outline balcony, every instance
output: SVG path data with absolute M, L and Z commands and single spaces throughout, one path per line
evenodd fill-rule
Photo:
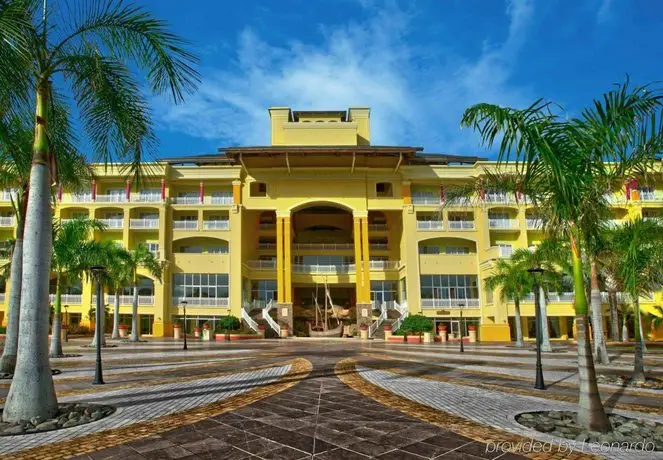
M 64 200 L 65 202 L 74 203 L 91 203 L 93 202 L 91 193 L 73 193 L 69 198 Z
M 186 300 L 187 306 L 202 307 L 229 307 L 229 297 L 203 298 L 189 298 L 175 297 L 172 298 L 173 306 L 180 306 L 182 302 Z
M 0 194 L 0 201 L 7 202 L 11 202 L 12 200 L 16 201 L 16 191 L 11 189 L 4 189 Z
M 464 273 L 477 273 L 478 269 L 477 262 L 477 255 L 474 251 L 468 254 L 419 254 L 419 270 L 421 275 L 449 274 Z
M 352 250 L 355 246 L 351 243 L 292 243 L 292 249 L 299 250 L 311 250 L 334 251 L 339 251 Z M 263 244 L 272 244 L 270 243 L 260 243 Z
M 390 270 L 395 270 L 399 269 L 402 263 L 401 261 L 388 261 L 370 260 L 369 263 L 369 269 L 377 271 Z
M 203 230 L 229 230 L 230 226 L 229 220 L 207 220 L 203 222 Z
M 261 223 L 259 224 L 259 228 L 262 230 L 273 230 L 276 228 L 276 224 L 274 223 L 270 223 L 264 222 L 266 223 Z
M 527 229 L 530 230 L 539 230 L 543 229 L 543 222 L 541 219 L 531 218 L 527 218 L 526 221 Z
M 663 201 L 663 196 L 662 196 L 658 193 L 655 191 L 641 191 L 640 194 L 640 199 L 641 201 L 652 202 L 658 202 Z
M 125 194 L 102 194 L 100 195 L 96 195 L 95 202 L 100 203 L 125 203 L 129 202 Z
M 387 230 L 387 225 L 385 224 L 368 224 L 368 231 L 371 232 L 386 232 Z
M 560 293 L 550 292 L 547 296 L 547 301 L 550 303 L 569 303 L 574 301 L 575 296 L 573 292 L 564 292 Z M 526 296 L 523 299 L 524 302 L 535 302 L 535 297 L 533 293 L 531 293 Z
M 276 248 L 276 243 L 263 242 L 259 242 L 258 245 L 258 249 L 263 250 L 275 250 Z
M 517 202 L 515 195 L 504 193 L 487 193 L 485 196 L 485 202 L 491 204 L 516 204 Z
M 492 218 L 489 218 L 489 229 L 505 230 L 509 230 L 518 229 L 518 219 L 504 219 L 500 218 L 496 219 Z
M 231 193 L 229 194 L 206 196 L 203 197 L 202 202 L 200 196 L 189 196 L 175 197 L 171 198 L 171 203 L 178 205 L 218 205 L 229 206 L 233 204 L 233 197 Z
M 469 308 L 480 308 L 480 300 L 477 298 L 473 299 L 421 299 L 421 305 L 422 309 L 450 308 L 460 308 L 464 309 Z
M 159 222 L 160 222 L 158 218 L 152 218 L 148 219 L 146 218 L 142 219 L 130 219 L 130 229 L 159 229 Z
M 422 195 L 412 194 L 412 204 L 419 205 L 441 206 L 441 200 L 439 196 L 433 196 L 428 194 Z
M 443 222 L 441 221 L 422 221 L 418 220 L 417 223 L 417 230 L 428 231 L 436 231 L 443 230 Z
M 451 220 L 447 223 L 449 224 L 449 229 L 452 230 L 474 230 L 475 228 L 475 222 L 472 220 Z
M 610 219 L 605 222 L 607 227 L 613 229 L 618 228 L 624 225 L 625 223 L 626 222 L 620 219 Z
M 198 230 L 198 221 L 196 220 L 174 220 L 172 224 L 174 230 L 184 230 L 193 231 Z
M 61 305 L 80 305 L 82 302 L 82 295 L 78 294 L 79 295 L 67 294 L 61 294 Z M 49 301 L 54 304 L 56 300 L 56 294 L 49 294 Z
M 209 197 L 205 197 L 205 203 L 215 205 L 233 205 L 234 203 L 232 192 L 231 194 L 213 195 Z
M 115 229 L 122 229 L 124 225 L 124 219 L 118 218 L 108 218 L 106 219 L 99 219 L 97 220 L 101 223 L 108 229 L 114 230 Z
M 154 305 L 154 295 L 138 295 L 138 306 L 149 306 Z M 119 295 L 119 305 L 133 305 L 134 295 Z M 104 297 L 104 304 L 111 306 L 115 304 L 115 294 L 106 294 Z M 93 294 L 92 299 L 92 304 L 96 305 L 97 296 Z
M 174 204 L 183 205 L 197 205 L 202 204 L 199 196 L 184 196 L 182 197 L 175 197 L 171 198 L 171 202 Z
M 324 274 L 340 274 L 355 273 L 355 264 L 335 265 L 319 265 L 297 264 L 293 264 L 292 269 L 294 273 L 306 273 L 315 274 L 319 273 Z
M 386 243 L 369 243 L 369 249 L 373 250 L 384 251 L 389 249 L 388 244 Z
M 14 217 L 12 216 L 2 216 L 4 217 L 0 217 L 0 227 L 13 227 L 14 225 Z
M 245 263 L 250 269 L 257 270 L 276 270 L 276 260 L 250 260 Z
M 131 195 L 131 202 L 146 203 L 159 203 L 164 201 L 160 193 L 158 194 L 150 193 L 144 194 L 138 193 Z

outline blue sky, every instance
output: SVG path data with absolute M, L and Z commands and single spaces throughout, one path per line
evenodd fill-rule
M 572 115 L 578 115 L 584 106 L 629 74 L 634 82 L 643 83 L 663 78 L 663 62 L 660 51 L 660 32 L 663 28 L 663 3 L 651 0 L 424 0 L 409 1 L 347 0 L 264 0 L 222 1 L 142 0 L 142 4 L 159 17 L 169 20 L 174 30 L 194 43 L 193 49 L 200 55 L 203 80 L 198 92 L 179 107 L 160 99 L 153 99 L 163 157 L 215 152 L 218 146 L 269 144 L 268 106 L 279 105 L 302 109 L 344 109 L 351 105 L 372 107 L 372 144 L 414 144 L 434 153 L 483 154 L 474 133 L 458 128 L 463 109 L 475 103 L 486 102 L 523 107 L 541 96 L 558 102 Z

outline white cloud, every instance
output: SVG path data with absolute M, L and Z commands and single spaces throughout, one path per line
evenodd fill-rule
M 427 151 L 473 152 L 478 144 L 472 133 L 459 131 L 459 120 L 465 107 L 478 102 L 522 105 L 526 100 L 520 90 L 510 84 L 515 59 L 525 35 L 532 8 L 531 0 L 509 0 L 506 8 L 509 24 L 507 37 L 502 44 L 485 44 L 475 59 L 439 54 L 418 46 L 411 37 L 416 19 L 409 13 L 395 8 L 377 9 L 365 4 L 371 11 L 371 20 L 362 23 L 352 22 L 336 28 L 320 27 L 324 41 L 318 47 L 299 41 L 279 46 L 271 45 L 250 29 L 244 30 L 237 39 L 237 60 L 232 69 L 204 69 L 204 78 L 198 93 L 181 106 L 161 106 L 158 112 L 169 129 L 216 141 L 221 144 L 264 145 L 269 143 L 268 106 L 289 106 L 299 110 L 314 109 L 344 109 L 350 106 L 371 106 L 372 143 L 377 145 L 396 144 L 423 145 Z

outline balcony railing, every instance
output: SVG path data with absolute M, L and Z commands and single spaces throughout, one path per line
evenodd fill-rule
M 439 196 L 422 195 L 412 194 L 412 203 L 416 205 L 437 205 L 437 206 L 441 205 L 441 200 Z
M 518 229 L 518 221 L 515 219 L 497 219 L 489 218 L 489 229 Z
M 260 242 L 258 244 L 258 249 L 260 249 L 267 250 L 276 249 L 276 243 Z
M 351 243 L 294 243 L 291 248 L 298 250 L 318 250 L 333 251 L 352 250 L 355 246 Z
M 232 205 L 234 202 L 232 193 L 227 194 L 219 195 L 213 195 L 209 197 L 205 197 L 205 203 L 217 205 Z
M 372 250 L 388 250 L 389 248 L 387 243 L 369 243 L 369 248 Z
M 126 203 L 130 200 L 127 200 L 126 194 L 97 194 L 94 201 L 98 203 Z
M 63 305 L 66 304 L 80 305 L 82 302 L 82 295 L 62 294 L 61 297 L 61 302 Z M 49 294 L 49 301 L 54 304 L 56 300 L 56 294 Z
M 203 229 L 206 230 L 229 230 L 230 225 L 229 220 L 207 220 L 203 222 Z
M 171 200 L 172 203 L 182 205 L 196 205 L 201 204 L 201 201 L 199 196 L 184 196 L 182 197 L 172 197 Z
M 620 219 L 610 219 L 606 221 L 606 225 L 610 228 L 616 228 L 620 227 L 624 225 L 625 221 L 624 221 Z
M 229 194 L 204 196 L 201 202 L 200 196 L 191 196 L 175 197 L 171 198 L 171 203 L 179 205 L 199 205 L 203 204 L 212 205 L 233 205 L 233 197 L 231 193 Z
M 130 219 L 130 229 L 159 229 L 159 222 L 160 222 L 158 218 L 140 218 L 136 219 Z
M 250 260 L 246 263 L 249 268 L 256 270 L 272 270 L 276 269 L 276 260 Z
M 12 216 L 2 216 L 4 217 L 0 217 L 0 227 L 10 227 L 14 225 L 14 217 Z
M 71 196 L 70 200 L 65 200 L 75 203 L 88 203 L 93 202 L 91 193 L 73 193 Z
M 399 268 L 402 262 L 398 261 L 383 261 L 373 260 L 369 262 L 369 270 L 394 270 Z
M 141 202 L 146 203 L 144 202 L 155 203 L 162 202 L 164 201 L 160 193 L 158 194 L 150 193 L 144 194 L 139 193 L 131 195 L 131 202 Z
M 423 309 L 436 308 L 478 308 L 480 305 L 480 300 L 477 298 L 473 299 L 421 299 L 421 305 Z
M 527 218 L 526 221 L 527 229 L 542 229 L 543 227 L 543 222 L 541 219 L 531 218 Z
M 450 230 L 474 230 L 475 228 L 475 222 L 472 220 L 467 220 L 463 221 L 459 220 L 451 220 L 448 222 Z
M 154 295 L 138 295 L 138 305 L 154 305 Z M 120 305 L 133 305 L 133 295 L 119 295 L 119 301 Z M 115 294 L 106 294 L 104 297 L 104 304 L 111 306 L 115 304 Z M 92 304 L 96 305 L 97 298 L 96 294 L 92 294 Z
M 173 223 L 173 229 L 180 230 L 198 230 L 198 221 L 196 220 L 174 220 Z
M 271 230 L 276 228 L 276 224 L 274 223 L 261 223 L 260 222 L 259 227 L 261 230 Z
M 16 199 L 16 191 L 12 190 L 4 189 L 0 194 L 0 201 L 6 201 L 8 202 Z
M 108 229 L 122 229 L 124 225 L 124 219 L 116 218 L 110 218 L 108 219 L 99 219 L 99 222 L 103 224 Z
M 563 293 L 550 292 L 547 296 L 547 301 L 550 303 L 557 303 L 574 302 L 574 292 L 561 292 Z M 535 298 L 534 294 L 531 293 L 524 297 L 523 301 L 528 302 L 534 302 Z
M 293 272 L 300 273 L 324 273 L 335 274 L 350 273 L 355 272 L 355 264 L 333 265 L 320 265 L 298 264 L 293 264 L 292 266 Z
M 493 194 L 489 193 L 485 195 L 485 202 L 493 204 L 514 204 L 517 202 L 515 196 L 511 194 Z
M 368 228 L 369 232 L 383 232 L 387 231 L 387 225 L 385 224 L 368 224 Z
M 172 299 L 173 301 L 173 306 L 181 306 L 182 301 L 186 300 L 187 306 L 206 307 L 229 307 L 229 298 L 225 297 L 209 298 L 189 298 L 177 297 Z
M 417 229 L 420 230 L 442 230 L 443 228 L 443 222 L 441 221 L 419 221 L 418 219 L 417 224 Z

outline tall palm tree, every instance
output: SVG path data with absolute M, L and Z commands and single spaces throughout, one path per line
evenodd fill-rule
M 610 248 L 620 260 L 617 272 L 630 296 L 633 307 L 633 323 L 635 335 L 635 348 L 634 371 L 633 380 L 638 381 L 645 381 L 644 370 L 642 316 L 639 303 L 639 296 L 657 291 L 663 284 L 663 269 L 660 262 L 663 255 L 663 226 L 655 221 L 638 219 L 613 230 L 610 241 Z
M 121 290 L 132 283 L 132 275 L 130 266 L 131 254 L 124 248 L 118 245 L 113 244 L 107 251 L 109 262 L 106 266 L 108 278 L 108 286 L 112 287 L 114 294 L 113 327 L 111 339 L 119 339 L 119 311 Z
M 87 267 L 83 247 L 89 238 L 91 230 L 102 230 L 106 227 L 99 221 L 84 219 L 74 219 L 54 226 L 53 251 L 51 266 L 56 275 L 56 292 L 54 313 L 53 318 L 50 357 L 62 357 L 62 346 L 60 334 L 61 330 L 61 301 L 62 289 L 67 287 L 72 280 L 80 279 Z
M 99 0 L 56 10 L 41 10 L 41 2 L 30 0 L 3 0 L 0 4 L 0 57 L 8 56 L 9 70 L 4 59 L 0 79 L 0 104 L 11 108 L 6 112 L 20 113 L 16 107 L 33 99 L 29 95 L 34 94 L 35 122 L 29 185 L 30 195 L 26 210 L 24 247 L 23 284 L 21 296 L 19 341 L 16 368 L 2 416 L 7 423 L 39 417 L 47 419 L 57 414 L 58 406 L 48 360 L 48 286 L 52 243 L 51 226 L 50 188 L 57 179 L 51 164 L 60 152 L 54 150 L 51 139 L 51 124 L 54 120 L 53 101 L 70 95 L 81 116 L 80 124 L 93 145 L 95 157 L 105 162 L 117 160 L 130 161 L 128 172 L 140 179 L 143 155 L 154 150 L 156 142 L 146 97 L 137 76 L 143 77 L 147 87 L 155 94 L 169 94 L 176 103 L 182 101 L 184 94 L 195 89 L 199 77 L 193 68 L 196 58 L 185 49 L 186 43 L 168 30 L 167 24 L 157 19 L 140 7 L 117 0 Z M 12 88 L 7 97 L 4 88 Z
M 12 203 L 17 224 L 15 240 L 12 247 L 11 262 L 9 270 L 11 292 L 8 304 L 8 320 L 5 346 L 0 363 L 0 372 L 13 373 L 15 368 L 18 340 L 22 279 L 24 227 L 32 153 L 33 122 L 29 116 L 0 116 L 0 188 L 14 188 L 15 192 Z M 59 172 L 60 184 L 73 189 L 79 189 L 91 179 L 91 170 L 86 164 L 83 156 L 70 142 L 71 130 L 67 122 L 67 111 L 57 100 L 53 108 L 54 118 L 51 128 L 52 143 L 59 154 L 57 159 Z
M 516 338 L 516 347 L 524 347 L 523 338 L 520 307 L 521 300 L 526 297 L 533 287 L 533 282 L 532 278 L 526 270 L 521 265 L 516 263 L 512 260 L 504 259 L 498 259 L 493 268 L 491 276 L 485 279 L 484 284 L 486 289 L 490 291 L 501 290 L 500 297 L 503 302 L 513 299 L 515 312 Z
M 661 92 L 654 88 L 631 87 L 628 81 L 606 94 L 583 112 L 581 118 L 572 118 L 558 112 L 557 107 L 540 99 L 525 109 L 506 108 L 491 104 L 479 104 L 466 109 L 460 125 L 474 128 L 480 135 L 483 145 L 491 147 L 498 141 L 498 166 L 511 165 L 518 178 L 518 186 L 545 215 L 544 222 L 546 233 L 560 235 L 569 241 L 573 271 L 578 350 L 579 398 L 578 425 L 596 431 L 605 432 L 611 429 L 598 392 L 591 345 L 587 337 L 588 302 L 585 293 L 582 253 L 587 233 L 600 228 L 601 216 L 608 212 L 608 203 L 604 193 L 615 189 L 620 180 L 648 171 L 661 149 L 661 136 L 658 112 L 661 105 Z
M 139 270 L 142 269 L 161 282 L 162 268 L 161 264 L 145 245 L 138 245 L 136 249 L 130 252 L 125 266 L 131 275 L 132 286 L 133 290 L 132 313 L 132 331 L 130 341 L 135 342 L 139 341 L 138 308 L 138 294 Z

